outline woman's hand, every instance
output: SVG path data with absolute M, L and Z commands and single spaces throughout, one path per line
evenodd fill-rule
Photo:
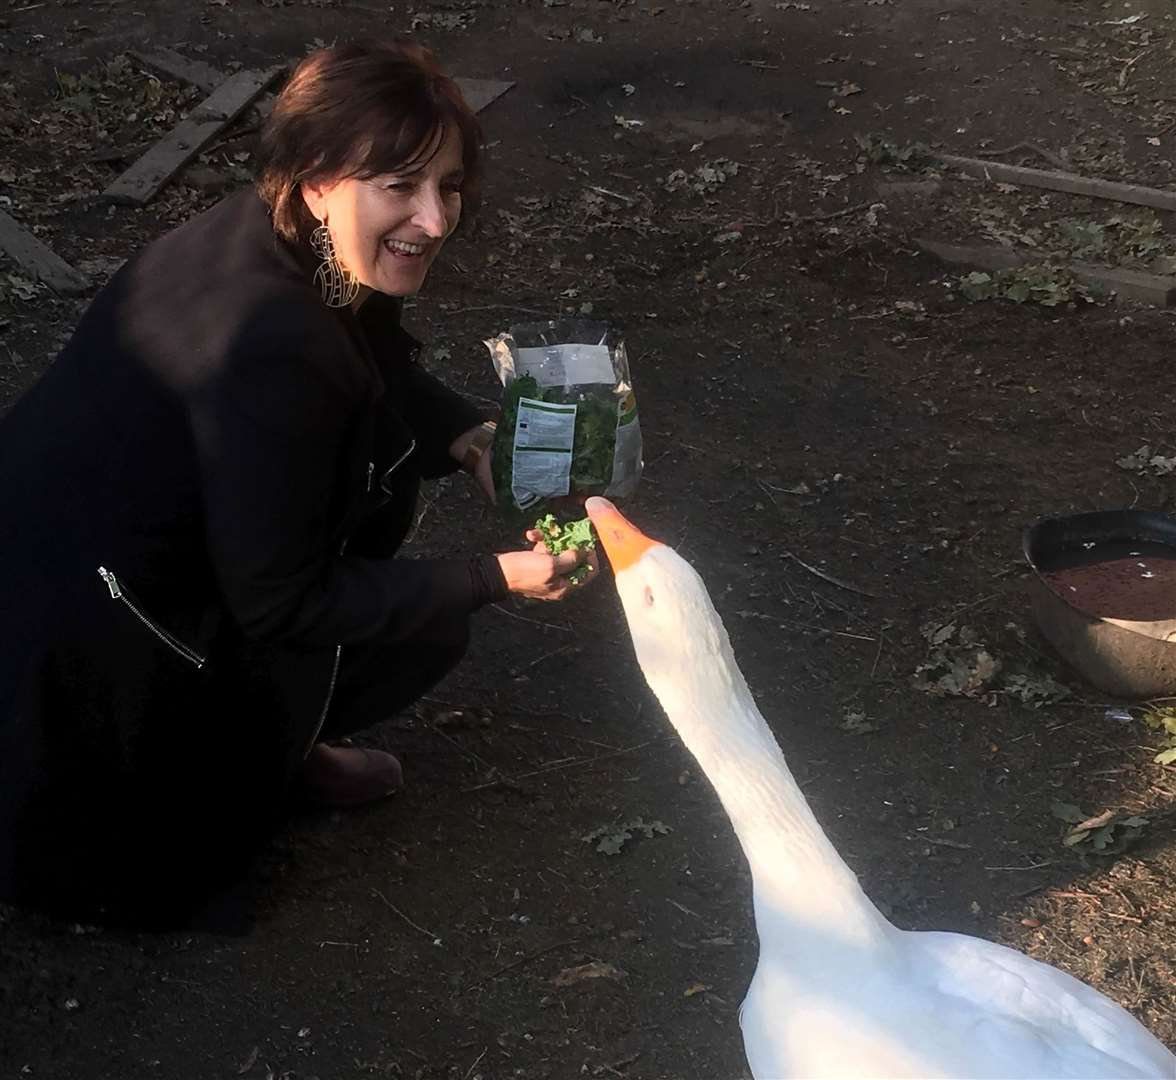
M 496 499 L 492 471 L 493 445 L 496 428 L 495 421 L 485 421 L 462 433 L 450 444 L 449 453 L 476 481 L 492 504 Z
M 510 592 L 533 599 L 553 601 L 563 599 L 570 590 L 580 587 L 598 574 L 598 565 L 595 550 L 570 550 L 554 556 L 548 552 L 539 531 L 533 529 L 526 532 L 526 538 L 534 544 L 532 550 L 504 553 L 496 556 Z M 580 586 L 569 582 L 566 576 L 582 564 L 591 567 Z

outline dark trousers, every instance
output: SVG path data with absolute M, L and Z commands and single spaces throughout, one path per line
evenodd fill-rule
M 335 692 L 318 738 L 321 742 L 339 739 L 395 715 L 422 697 L 457 665 L 469 645 L 469 619 L 463 615 L 428 624 L 409 640 L 392 643 L 375 642 L 342 650 Z
M 288 752 L 277 739 L 268 745 L 263 734 L 281 729 L 281 719 L 253 715 L 225 700 L 222 707 L 204 704 L 202 718 L 179 724 L 175 715 L 154 717 L 152 735 L 142 739 L 134 767 L 105 769 L 99 759 L 66 782 L 48 786 L 27 809 L 12 881 L 0 881 L 0 896 L 74 920 L 166 926 L 182 924 L 214 894 L 239 877 L 285 816 L 290 804 L 279 777 L 289 774 L 289 766 L 277 764 Z M 468 617 L 464 614 L 429 624 L 408 640 L 372 642 L 342 650 L 334 691 L 318 740 L 338 739 L 396 715 L 428 691 L 460 661 L 469 641 Z

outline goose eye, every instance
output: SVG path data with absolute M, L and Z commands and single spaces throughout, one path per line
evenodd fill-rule
M 644 592 L 644 602 L 647 607 L 653 607 L 655 602 L 654 594 L 652 589 L 650 586 L 646 586 Z

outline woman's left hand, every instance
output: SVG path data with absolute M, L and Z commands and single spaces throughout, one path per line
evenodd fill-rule
M 589 549 L 581 549 L 577 550 L 578 562 L 577 570 L 583 569 L 578 581 L 569 583 L 571 588 L 578 589 L 590 584 L 599 574 L 599 559 L 597 550 L 593 548 Z M 543 552 L 547 550 L 542 532 L 537 529 L 528 529 L 525 534 L 525 539 L 533 544 L 533 550 L 537 552 Z

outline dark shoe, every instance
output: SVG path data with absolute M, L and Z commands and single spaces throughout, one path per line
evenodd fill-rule
M 381 799 L 395 792 L 402 785 L 402 770 L 397 758 L 386 752 L 366 748 L 330 746 L 323 743 L 315 743 L 303 764 L 300 775 L 300 785 L 303 795 L 311 801 L 327 806 L 355 806 Z

